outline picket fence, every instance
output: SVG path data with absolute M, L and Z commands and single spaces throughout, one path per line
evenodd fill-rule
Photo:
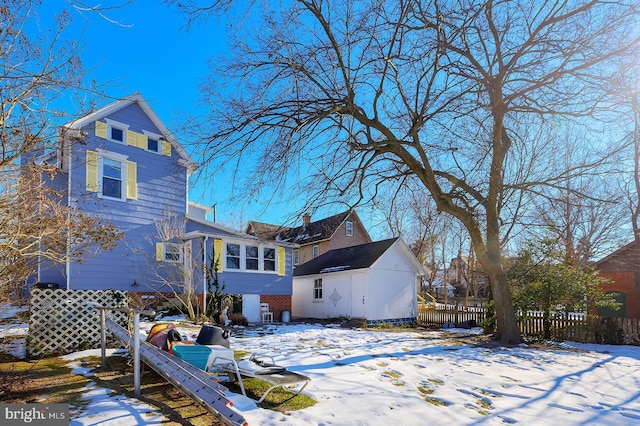
M 555 340 L 566 340 L 585 343 L 640 345 L 640 320 L 632 318 L 598 318 L 588 317 L 582 314 L 570 314 L 568 315 L 558 315 L 551 318 L 551 338 Z M 421 303 L 418 307 L 417 325 L 430 328 L 435 327 L 441 327 L 446 324 L 458 325 L 473 320 L 480 326 L 487 316 L 485 308 L 471 308 L 465 309 L 461 306 L 450 306 L 426 304 Z M 521 333 L 527 337 L 542 338 L 544 334 L 544 320 L 542 312 L 528 312 L 518 314 Z

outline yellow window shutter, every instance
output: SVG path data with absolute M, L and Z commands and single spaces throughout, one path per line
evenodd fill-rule
M 162 141 L 162 154 L 166 156 L 171 156 L 171 143 L 167 141 Z
M 217 261 L 216 270 L 216 272 L 222 272 L 223 268 L 223 241 L 219 239 L 215 239 L 214 242 L 214 249 L 215 261 Z
M 163 243 L 159 242 L 157 242 L 155 246 L 155 252 L 156 260 L 158 261 L 162 261 L 163 259 Z
M 129 130 L 127 130 L 127 144 L 133 146 L 137 146 L 137 139 L 138 135 L 136 132 Z
M 98 192 L 98 152 L 86 150 L 86 190 L 92 192 Z
M 147 140 L 147 136 L 143 134 L 137 134 L 137 147 L 146 150 L 147 148 L 147 144 L 148 144 Z
M 126 195 L 128 199 L 137 200 L 137 164 L 131 161 L 127 161 L 126 165 L 127 169 L 127 173 L 126 180 L 127 178 L 126 187 Z
M 95 123 L 95 135 L 98 137 L 102 138 L 106 138 L 107 128 L 107 127 L 106 123 L 105 123 L 97 121 Z
M 278 247 L 278 276 L 282 276 L 286 275 L 286 265 L 285 248 L 283 247 Z

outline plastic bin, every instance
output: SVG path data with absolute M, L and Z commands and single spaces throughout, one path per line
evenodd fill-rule
M 291 314 L 289 310 L 283 310 L 281 313 L 281 320 L 283 323 L 287 323 L 291 321 Z
M 173 346 L 173 354 L 177 357 L 202 370 L 205 370 L 211 351 L 209 347 L 202 345 L 185 345 L 177 344 Z

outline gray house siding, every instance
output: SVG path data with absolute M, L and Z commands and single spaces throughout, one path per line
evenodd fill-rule
M 183 277 L 178 275 L 170 276 L 184 265 L 162 251 L 161 243 L 178 242 L 183 236 L 191 252 L 190 263 L 195 294 L 206 292 L 203 262 L 206 254 L 212 254 L 214 246 L 223 247 L 228 243 L 259 247 L 258 268 L 253 270 L 255 258 L 244 254 L 242 267 L 237 269 L 223 268 L 218 275 L 227 293 L 261 296 L 290 296 L 292 292 L 292 244 L 262 240 L 206 220 L 207 207 L 188 202 L 188 175 L 193 164 L 189 156 L 139 95 L 135 94 L 64 126 L 56 159 L 60 172 L 54 186 L 70 190 L 69 202 L 72 207 L 110 222 L 124 234 L 114 251 L 96 251 L 66 265 L 49 265 L 43 262 L 37 276 L 41 282 L 53 282 L 64 288 L 81 290 L 90 289 L 115 289 L 138 293 L 173 291 L 165 284 L 181 282 Z M 166 217 L 167 213 L 173 214 L 180 228 L 172 241 L 164 241 L 158 234 L 157 221 Z M 123 141 L 114 141 L 108 136 L 120 136 L 110 128 L 123 130 Z M 275 271 L 270 254 L 266 247 L 275 251 Z M 149 150 L 149 137 L 155 141 L 151 146 L 158 150 Z M 201 247 L 206 240 L 206 253 Z M 117 188 L 122 196 L 117 198 Z
M 224 246 L 228 242 L 239 244 L 243 247 L 247 245 L 274 248 L 282 247 L 284 251 L 284 275 L 278 275 L 278 263 L 274 272 L 254 271 L 248 272 L 240 270 L 230 270 L 223 264 L 218 275 L 219 284 L 224 285 L 224 292 L 228 294 L 290 295 L 292 292 L 292 247 L 275 244 L 271 241 L 264 241 L 249 237 L 245 234 L 203 224 L 198 222 L 187 221 L 187 232 L 195 232 L 207 235 L 206 244 L 206 260 L 208 266 L 214 249 L 214 239 L 222 240 Z M 192 249 L 195 260 L 201 265 L 203 260 L 202 244 L 205 237 L 197 237 L 192 239 Z M 201 289 L 204 278 L 202 273 L 193 278 L 197 288 Z M 225 263 L 224 248 L 220 262 Z M 277 254 L 275 261 L 279 262 Z
M 187 169 L 179 164 L 180 156 L 173 148 L 170 156 L 145 150 L 136 146 L 115 142 L 96 136 L 95 122 L 90 122 L 82 129 L 87 135 L 82 144 L 75 143 L 71 150 L 70 172 L 73 204 L 79 209 L 98 216 L 114 225 L 124 233 L 124 238 L 112 252 L 104 251 L 97 256 L 89 256 L 80 262 L 74 262 L 69 265 L 69 289 L 96 289 L 105 288 L 141 292 L 164 290 L 153 272 L 155 259 L 156 226 L 155 221 L 169 211 L 184 216 L 187 202 Z M 99 197 L 96 192 L 87 191 L 86 166 L 86 152 L 99 150 L 127 156 L 127 160 L 136 163 L 137 199 L 127 199 L 122 201 Z M 102 122 L 109 119 L 128 125 L 128 130 L 142 134 L 144 130 L 158 134 L 162 133 L 138 105 L 134 103 L 98 120 Z

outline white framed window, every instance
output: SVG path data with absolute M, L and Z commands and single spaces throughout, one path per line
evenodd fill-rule
M 312 258 L 315 258 L 319 256 L 319 245 L 314 245 L 312 248 Z
M 129 125 L 109 119 L 106 119 L 107 129 L 106 134 L 106 138 L 111 141 L 123 144 L 126 144 L 126 138 L 127 132 Z
M 168 243 L 166 241 L 163 245 L 163 262 L 179 263 L 183 261 L 182 252 L 182 245 L 174 243 Z
M 157 153 L 161 153 L 161 135 L 144 130 L 143 131 L 144 135 L 147 137 L 147 141 L 146 150 Z
M 224 242 L 224 270 L 229 271 L 255 273 L 280 273 L 278 268 L 279 262 L 285 262 L 278 256 L 280 248 L 252 244 L 250 243 L 246 244 L 242 242 Z
M 126 189 L 125 184 L 127 180 L 127 169 L 126 164 L 127 156 L 115 153 L 107 152 L 100 152 L 98 164 L 98 193 L 100 197 L 117 200 L 126 201 Z
M 293 252 L 292 257 L 293 255 L 293 265 L 298 265 L 300 260 L 300 250 L 298 249 L 294 249 Z
M 349 220 L 347 220 L 345 225 L 346 231 L 346 236 L 351 237 L 354 235 L 354 226 L 353 221 Z
M 257 246 L 245 246 L 245 266 L 247 270 L 259 270 L 259 250 Z
M 322 278 L 314 279 L 313 298 L 315 300 L 321 300 L 323 297 Z
M 240 260 L 240 245 L 238 244 L 227 243 L 226 248 L 226 269 L 234 269 L 239 270 L 241 265 Z
M 274 248 L 263 248 L 263 270 L 266 271 L 272 272 L 276 270 L 276 256 L 275 252 L 276 252 Z

